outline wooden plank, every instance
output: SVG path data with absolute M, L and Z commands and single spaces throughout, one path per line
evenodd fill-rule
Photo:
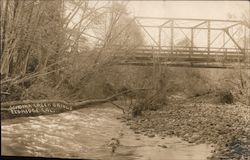
M 180 50 L 182 49 L 173 49 L 175 50 L 167 49 L 163 50 L 162 48 L 161 53 L 167 53 L 176 52 L 180 52 L 180 53 L 182 52 L 189 53 L 190 51 L 188 47 L 187 49 L 183 50 L 185 49 Z M 152 50 L 147 49 L 143 49 L 141 50 L 136 50 L 132 53 L 140 54 L 141 53 L 146 53 L 144 54 L 148 53 L 148 54 L 152 53 L 152 51 Z M 212 54 L 220 53 L 224 53 L 226 51 L 220 50 L 222 51 L 216 50 L 210 50 L 209 53 Z M 206 50 L 193 50 L 193 54 L 198 53 L 208 53 L 208 51 Z M 236 50 L 232 51 L 228 51 L 227 49 L 227 53 L 230 54 L 235 54 L 237 55 L 240 53 Z M 158 50 L 154 50 L 156 51 L 153 51 L 154 52 L 158 52 Z M 239 54 L 241 55 L 243 55 L 243 54 Z
M 160 65 L 168 65 L 170 67 L 183 67 L 200 68 L 216 68 L 220 69 L 218 68 L 225 69 L 234 69 L 237 64 L 229 64 L 225 65 L 219 64 L 196 64 L 190 65 L 190 63 L 163 63 Z M 151 62 L 143 62 L 145 63 L 138 62 L 140 63 L 136 62 L 132 62 L 128 63 L 119 63 L 115 65 L 127 65 L 144 66 L 153 66 L 153 63 Z M 250 69 L 250 67 L 248 66 L 241 66 L 242 69 Z

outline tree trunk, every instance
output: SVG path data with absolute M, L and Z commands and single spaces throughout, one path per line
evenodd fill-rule
M 61 113 L 67 111 L 79 109 L 88 107 L 90 106 L 114 101 L 117 97 L 127 93 L 132 92 L 135 90 L 150 90 L 148 89 L 142 89 L 138 89 L 126 90 L 103 99 L 97 99 L 87 100 L 76 102 L 68 102 L 61 100 L 31 100 L 17 101 L 7 102 L 1 103 L 1 119 L 7 119 L 19 117 L 35 116 L 53 114 Z M 44 111 L 45 108 L 48 111 Z M 27 112 L 29 109 L 29 113 Z

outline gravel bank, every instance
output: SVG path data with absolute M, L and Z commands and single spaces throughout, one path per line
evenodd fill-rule
M 249 106 L 237 103 L 232 105 L 212 104 L 198 102 L 187 102 L 182 104 L 172 103 L 160 110 L 156 111 L 144 111 L 142 116 L 134 118 L 124 117 L 123 121 L 138 134 L 143 134 L 153 138 L 156 134 L 163 137 L 174 135 L 179 137 L 191 143 L 207 143 L 213 145 L 215 149 L 213 152 L 213 156 L 208 158 L 214 160 L 226 160 L 230 159 L 235 160 L 250 160 L 250 124 L 249 122 L 250 110 Z

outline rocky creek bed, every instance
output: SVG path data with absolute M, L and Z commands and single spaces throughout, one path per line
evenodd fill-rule
M 183 99 L 177 99 L 169 102 L 167 105 L 156 111 L 144 111 L 140 117 L 132 118 L 127 115 L 121 115 L 117 118 L 135 132 L 134 141 L 136 146 L 142 144 L 136 143 L 146 139 L 142 137 L 149 137 L 142 146 L 147 146 L 150 139 L 154 138 L 153 145 L 157 146 L 155 151 L 151 153 L 148 157 L 158 157 L 161 152 L 163 160 L 166 155 L 173 155 L 175 149 L 172 149 L 163 143 L 165 140 L 169 142 L 169 137 L 176 136 L 190 143 L 190 145 L 211 144 L 212 150 L 212 156 L 208 159 L 215 160 L 250 160 L 250 111 L 250 107 L 239 103 L 227 105 L 223 104 L 216 104 L 212 102 L 195 100 L 191 101 L 186 101 Z M 34 136 L 37 131 L 37 127 L 47 123 L 47 120 L 53 119 L 55 126 L 60 126 L 57 120 L 68 121 L 63 125 L 67 124 L 71 125 L 69 120 L 78 120 L 85 117 L 86 111 L 95 111 L 94 118 L 100 110 L 94 109 L 87 108 L 58 114 L 35 117 L 25 117 L 12 120 L 3 121 L 2 126 L 2 130 L 3 140 L 5 141 L 7 136 L 11 141 L 15 139 L 14 137 L 24 137 L 20 142 L 21 145 L 28 138 L 24 136 L 28 134 Z M 14 121 L 17 121 L 21 128 L 27 124 L 18 121 L 21 120 L 30 122 L 30 125 L 26 126 L 30 129 L 14 129 L 11 127 L 15 127 Z M 144 153 L 148 153 L 147 147 L 139 147 L 140 149 L 132 149 L 133 152 L 139 152 L 136 154 L 143 154 L 145 159 Z M 86 124 L 82 124 L 82 120 L 80 120 L 79 125 L 76 125 L 75 129 L 78 127 L 82 129 L 84 125 L 89 126 L 90 122 L 86 122 Z M 132 133 L 129 133 L 123 144 L 131 144 L 130 137 Z M 86 154 L 79 155 L 78 150 L 71 154 L 77 157 L 86 156 Z M 121 157 L 126 159 L 128 156 L 123 156 L 124 148 L 119 147 L 118 151 L 123 153 Z M 34 155 L 46 155 L 49 153 L 40 152 L 36 151 L 30 153 L 38 153 Z M 113 123 L 115 121 L 114 116 L 109 115 L 107 118 L 114 117 L 109 121 Z M 48 126 L 52 133 L 58 129 Z M 39 125 L 33 125 L 35 119 L 39 122 Z M 158 151 L 158 148 L 167 148 L 167 150 Z M 117 122 L 117 128 L 124 128 Z M 182 155 L 182 158 L 186 156 L 185 152 L 177 155 Z M 187 159 L 194 158 L 194 153 L 191 157 L 187 155 Z M 76 140 L 72 139 L 69 139 L 69 143 Z M 20 153 L 23 153 L 23 149 L 19 148 Z M 104 148 L 105 152 L 99 154 L 103 157 L 103 153 L 107 154 Z M 59 155 L 56 154 L 52 156 L 61 156 L 61 151 Z M 208 155 L 205 151 L 203 157 Z M 68 133 L 67 127 L 63 127 L 67 132 Z M 113 111 L 113 109 L 107 111 L 107 113 Z M 152 147 L 148 147 L 148 150 L 152 150 Z M 97 154 L 95 150 L 92 156 Z M 113 124 L 108 126 L 114 128 Z M 26 133 L 19 133 L 22 131 L 28 132 Z M 176 148 L 179 151 L 181 146 Z M 78 118 L 74 118 L 76 113 Z M 66 115 L 72 117 L 68 119 Z M 12 134 L 20 134 L 18 135 L 12 136 Z M 197 154 L 197 149 L 193 149 Z M 125 140 L 121 139 L 119 140 L 122 142 Z M 184 144 L 183 146 L 188 146 L 188 144 Z M 10 146 L 1 146 L 7 148 Z M 61 115 L 65 116 L 57 118 Z M 98 132 L 101 128 L 97 128 Z M 108 139 L 112 139 L 111 135 Z M 11 143 L 3 143 L 6 144 L 13 144 Z M 146 150 L 139 150 L 142 148 Z M 204 150 L 211 150 L 209 148 Z M 35 126 L 33 128 L 29 126 Z M 89 136 L 93 136 L 91 133 Z M 12 149 L 6 149 L 9 151 Z M 118 158 L 117 156 L 112 158 Z M 84 130 L 81 134 L 85 132 Z
M 145 135 L 149 137 L 153 137 L 157 135 L 164 137 L 174 135 L 172 136 L 177 136 L 188 142 L 199 144 L 205 143 L 210 144 L 216 148 L 212 151 L 213 155 L 207 159 L 214 160 L 249 160 L 250 158 L 250 110 L 249 106 L 238 103 L 234 104 L 217 104 L 202 102 L 188 102 L 180 104 L 181 103 L 171 103 L 159 110 L 155 111 L 144 111 L 140 117 L 132 118 L 129 116 L 124 116 L 122 121 L 128 125 L 136 133 Z
M 2 155 L 13 156 L 55 157 L 72 158 L 82 158 L 108 160 L 193 160 L 204 160 L 211 155 L 212 146 L 204 144 L 191 144 L 176 137 L 165 137 L 163 140 L 161 136 L 150 137 L 135 133 L 127 126 L 121 122 L 122 111 L 107 103 L 102 105 L 56 114 L 24 117 L 20 117 L 12 119 L 7 119 L 2 121 L 1 130 L 2 139 L 1 148 Z M 117 139 L 120 143 L 115 143 Z

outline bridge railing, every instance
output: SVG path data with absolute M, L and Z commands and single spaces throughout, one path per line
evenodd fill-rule
M 135 49 L 134 52 L 136 54 L 155 54 L 156 57 L 158 53 L 158 55 L 161 54 L 184 54 L 192 56 L 193 55 L 209 55 L 213 56 L 217 55 L 218 56 L 235 55 L 239 56 L 250 55 L 250 49 L 245 49 L 243 54 L 241 50 L 234 48 L 215 48 L 217 47 L 210 48 L 210 50 L 209 51 L 207 47 L 190 47 L 176 46 L 172 48 L 173 47 L 165 46 L 161 47 L 155 46 L 143 46 Z
M 175 47 L 167 46 L 137 46 L 133 46 L 131 47 L 119 45 L 111 45 L 113 46 L 106 47 L 106 51 L 111 52 L 113 52 L 115 56 L 130 57 L 156 57 L 181 56 L 190 57 L 188 58 L 197 57 L 215 58 L 213 57 L 226 59 L 229 58 L 240 58 L 242 59 L 246 57 L 250 57 L 250 49 L 244 49 L 244 50 L 243 54 L 242 51 L 236 48 L 227 48 L 211 47 L 208 51 L 208 47 L 198 47 L 178 46 L 173 46 Z

